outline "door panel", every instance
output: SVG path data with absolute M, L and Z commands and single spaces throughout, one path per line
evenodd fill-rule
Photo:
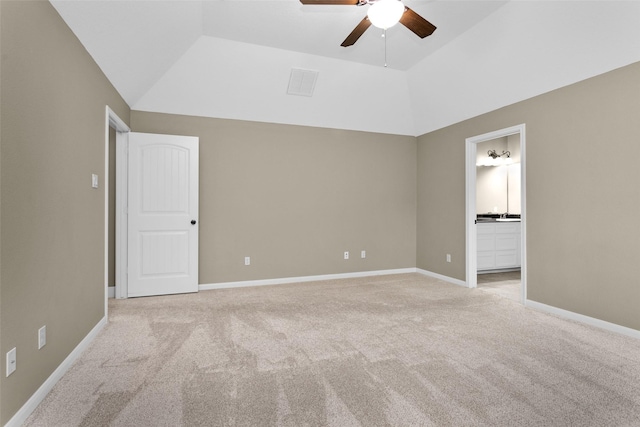
M 173 231 L 161 232 L 142 232 L 140 235 L 141 253 L 140 257 L 141 265 L 141 277 L 146 278 L 159 278 L 165 276 L 171 275 L 175 277 L 180 276 L 188 276 L 189 272 L 188 268 L 189 266 L 188 258 L 189 254 L 189 239 L 188 232 L 177 232 Z
M 131 133 L 129 139 L 129 190 L 128 213 L 129 242 L 128 277 L 128 297 L 195 292 L 198 288 L 198 138 L 179 136 Z

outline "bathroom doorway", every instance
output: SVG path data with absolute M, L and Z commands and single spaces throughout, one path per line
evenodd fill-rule
M 525 124 L 466 139 L 466 215 L 467 287 L 475 288 L 520 302 L 524 304 L 526 300 L 526 260 L 525 169 Z

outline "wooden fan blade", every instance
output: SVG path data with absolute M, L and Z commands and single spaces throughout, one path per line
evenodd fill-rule
M 409 8 L 405 6 L 405 11 L 401 17 L 399 22 L 402 24 L 421 38 L 424 38 L 432 34 L 436 29 L 434 25 Z
M 356 5 L 358 4 L 358 0 L 300 0 L 301 3 L 305 5 Z
M 367 16 L 354 28 L 354 29 L 341 44 L 342 47 L 347 47 L 353 45 L 362 35 L 369 27 L 371 23 Z

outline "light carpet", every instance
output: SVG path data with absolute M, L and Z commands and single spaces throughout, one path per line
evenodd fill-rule
M 109 323 L 27 421 L 26 426 L 496 426 L 640 426 L 640 341 L 541 313 L 499 296 L 450 284 L 417 274 L 407 274 L 271 286 L 206 291 L 196 294 L 109 301 Z

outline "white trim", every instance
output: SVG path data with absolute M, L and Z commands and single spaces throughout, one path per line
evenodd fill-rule
M 551 314 L 559 316 L 563 318 L 579 322 L 605 330 L 638 339 L 640 339 L 640 331 L 591 317 L 566 310 L 534 301 L 530 300 L 526 300 L 525 305 L 530 308 Z
M 119 132 L 129 132 L 130 130 L 129 126 L 121 119 L 117 115 L 113 110 L 111 110 L 109 106 L 106 106 L 109 121 L 108 124 L 111 127 L 115 129 Z
M 122 186 L 122 178 L 120 169 L 124 166 L 121 158 L 123 150 L 128 146 L 128 132 L 131 132 L 129 127 L 107 104 L 106 109 L 105 161 L 105 249 L 105 316 L 107 316 L 108 310 L 107 298 L 112 298 L 108 284 L 108 241 L 109 189 L 108 185 L 109 181 L 109 177 L 108 173 L 110 160 L 109 155 L 109 128 L 114 128 L 116 132 L 116 203 L 115 234 L 116 232 L 115 245 L 116 256 L 115 264 L 116 270 L 115 279 L 116 291 L 120 291 L 121 286 L 119 285 L 123 279 L 123 268 L 125 284 L 124 289 L 126 297 L 126 246 L 124 254 L 125 264 L 122 264 L 122 252 L 121 237 L 122 231 L 121 216 L 117 213 L 122 210 L 121 198 Z M 125 222 L 124 232 L 126 237 L 126 220 Z M 126 174 L 125 177 L 124 175 L 126 189 Z M 126 156 L 124 164 L 126 165 Z
M 109 287 L 108 288 L 108 299 L 115 298 L 115 287 L 113 286 Z
M 521 302 L 526 305 L 527 297 L 527 230 L 527 212 L 526 181 L 527 174 L 526 173 L 526 124 L 520 124 L 520 156 L 521 160 L 520 173 L 521 183 L 520 181 L 521 203 L 521 285 Z
M 5 425 L 5 427 L 17 427 L 21 426 L 47 395 L 55 385 L 59 381 L 72 365 L 88 347 L 102 329 L 107 323 L 107 318 L 103 317 L 85 337 L 65 359 L 38 389 L 18 411 Z
M 416 271 L 418 273 L 450 283 L 460 286 L 464 287 L 468 287 L 466 282 L 461 280 L 446 276 L 436 273 L 418 268 Z
M 104 195 L 104 284 L 105 288 L 104 307 L 104 313 L 105 319 L 108 315 L 108 284 L 109 264 L 108 260 L 109 256 L 109 178 L 108 174 L 109 170 L 109 137 L 112 118 L 111 119 L 112 111 L 107 104 L 105 111 L 105 143 L 104 148 L 105 152 L 104 159 L 104 173 L 103 177 Z
M 317 281 L 374 276 L 413 273 L 417 272 L 415 268 L 404 268 L 402 269 L 396 269 L 360 272 L 322 275 L 294 277 L 273 279 L 254 280 L 244 281 L 228 282 L 209 284 L 199 284 L 199 291 L 207 290 L 259 286 L 284 284 Z
M 468 138 L 466 141 L 466 146 L 465 150 L 466 154 L 465 160 L 466 188 L 465 208 L 466 216 L 465 224 L 466 246 L 466 286 L 470 288 L 477 288 L 477 237 L 475 232 L 476 228 L 476 169 L 477 143 Z
M 115 275 L 115 297 L 121 299 L 127 298 L 128 294 L 128 278 L 127 274 L 128 268 L 128 160 L 129 132 L 125 133 L 119 133 L 116 137 L 116 198 L 115 202 L 116 206 L 115 230 L 116 234 L 115 243 L 116 270 Z
M 516 134 L 520 134 L 521 168 L 521 275 L 522 290 L 521 301 L 524 305 L 527 297 L 526 228 L 526 124 L 521 124 L 507 128 L 468 138 L 465 143 L 465 173 L 466 177 L 465 194 L 465 206 L 466 218 L 465 222 L 466 244 L 466 286 L 470 288 L 477 288 L 477 237 L 475 232 L 476 208 L 476 163 L 477 143 Z

